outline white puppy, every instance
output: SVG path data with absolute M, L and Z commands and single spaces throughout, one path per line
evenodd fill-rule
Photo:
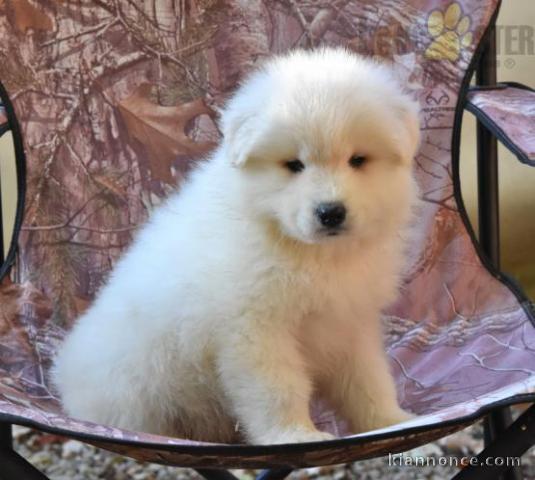
M 395 298 L 404 254 L 402 236 L 416 192 L 411 165 L 419 139 L 417 108 L 396 82 L 391 69 L 338 48 L 312 51 L 298 51 L 271 60 L 249 78 L 229 102 L 222 116 L 223 142 L 210 159 L 195 170 L 182 188 L 157 210 L 122 259 L 90 309 L 79 318 L 56 357 L 53 378 L 69 415 L 129 429 L 210 441 L 235 442 L 237 424 L 247 441 L 260 444 L 315 441 L 332 437 L 316 429 L 309 414 L 309 401 L 315 389 L 348 421 L 354 431 L 366 431 L 410 418 L 397 404 L 395 387 L 384 351 L 379 312 Z

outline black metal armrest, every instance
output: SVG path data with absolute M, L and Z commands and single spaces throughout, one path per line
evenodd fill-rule
M 4 107 L 0 102 L 0 136 L 2 136 L 5 132 L 9 130 L 9 124 L 6 112 Z
M 523 85 L 511 82 L 509 83 L 501 83 L 494 86 L 472 87 L 468 93 L 465 108 L 476 116 L 476 117 L 496 138 L 518 157 L 521 162 L 535 167 L 535 90 Z

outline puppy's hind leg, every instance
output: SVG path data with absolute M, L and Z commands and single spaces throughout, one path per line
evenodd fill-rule
M 332 436 L 316 429 L 310 417 L 309 403 L 312 387 L 294 339 L 289 331 L 285 331 L 280 324 L 274 325 L 272 321 L 261 322 L 242 322 L 242 328 L 232 334 L 231 338 L 225 338 L 225 344 L 221 346 L 218 358 L 218 369 L 225 393 L 231 404 L 232 409 L 240 424 L 244 426 L 247 438 L 251 443 L 262 444 L 308 442 L 330 439 Z

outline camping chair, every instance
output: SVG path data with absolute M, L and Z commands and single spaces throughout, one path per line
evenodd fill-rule
M 82 0 L 75 2 L 7 0 L 0 5 L 1 63 L 2 131 L 11 130 L 17 162 L 18 203 L 13 237 L 1 270 L 0 365 L 0 478 L 39 479 L 47 478 L 11 449 L 10 424 L 18 424 L 75 439 L 143 461 L 194 468 L 208 479 L 232 479 L 229 468 L 263 468 L 262 479 L 282 479 L 294 468 L 349 462 L 409 450 L 469 426 L 487 416 L 487 445 L 479 458 L 522 455 L 535 440 L 535 407 L 531 406 L 511 425 L 505 406 L 535 401 L 535 319 L 532 305 L 515 284 L 498 269 L 498 222 L 496 144 L 490 131 L 525 162 L 535 166 L 535 136 L 533 128 L 534 91 L 514 84 L 495 85 L 494 27 L 500 0 L 403 0 L 308 2 L 285 0 L 207 2 L 162 0 L 157 2 Z M 308 48 L 322 43 L 344 45 L 355 51 L 394 61 L 407 87 L 422 105 L 422 144 L 414 164 L 422 199 L 418 222 L 419 235 L 410 252 L 410 265 L 399 301 L 384 316 L 387 346 L 402 405 L 421 416 L 400 425 L 355 435 L 318 399 L 311 407 L 316 424 L 339 438 L 319 443 L 280 445 L 213 444 L 128 431 L 66 417 L 48 378 L 51 358 L 73 320 L 85 309 L 138 226 L 198 160 L 208 153 L 218 139 L 217 108 L 246 72 L 265 56 L 299 46 Z M 459 156 L 461 121 L 466 107 L 480 119 L 479 144 L 480 241 L 469 223 L 460 193 Z M 518 478 L 506 465 L 463 468 L 457 478 Z M 476 68 L 479 88 L 469 89 L 470 80 Z

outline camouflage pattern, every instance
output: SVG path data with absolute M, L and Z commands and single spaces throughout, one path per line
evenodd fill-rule
M 535 91 L 528 88 L 518 88 L 512 85 L 504 85 L 494 89 L 472 89 L 467 95 L 468 106 L 484 123 L 494 133 L 517 155 L 522 162 L 535 166 Z
M 333 1 L 291 0 L 129 0 L 101 1 L 5 0 L 0 3 L 0 77 L 14 105 L 23 136 L 28 171 L 24 221 L 18 240 L 19 254 L 15 266 L 0 287 L 0 414 L 14 421 L 89 439 L 95 444 L 142 460 L 186 466 L 222 466 L 313 465 L 344 462 L 407 449 L 464 427 L 471 416 L 495 403 L 535 399 L 535 331 L 524 306 L 482 263 L 463 222 L 455 190 L 452 141 L 462 85 L 476 48 L 497 8 L 498 0 L 337 0 Z M 140 224 L 195 164 L 207 156 L 219 138 L 218 109 L 244 76 L 267 56 L 296 47 L 310 48 L 321 44 L 344 45 L 354 51 L 392 61 L 408 90 L 422 105 L 422 144 L 414 165 L 421 192 L 416 239 L 410 253 L 410 264 L 398 303 L 385 313 L 384 321 L 389 354 L 403 406 L 421 415 L 409 424 L 350 437 L 343 422 L 317 400 L 312 407 L 317 425 L 345 438 L 318 446 L 268 447 L 212 445 L 121 430 L 66 417 L 49 382 L 49 367 L 56 348 L 75 318 L 87 307 Z M 443 422 L 458 419 L 455 425 Z

